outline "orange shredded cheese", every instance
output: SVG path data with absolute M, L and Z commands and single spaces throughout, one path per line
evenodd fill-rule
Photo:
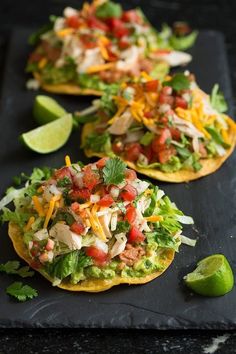
M 25 227 L 24 228 L 25 233 L 26 232 L 30 230 L 31 227 L 35 220 L 35 217 L 33 216 L 31 216 L 28 221 Z
M 67 36 L 68 35 L 72 34 L 74 31 L 74 29 L 72 28 L 65 28 L 56 32 L 57 36 L 62 38 Z
M 61 196 L 56 196 L 52 197 L 52 198 L 49 203 L 49 207 L 47 212 L 43 227 L 46 228 L 47 228 L 49 222 L 53 213 L 55 204 L 57 200 L 58 201 L 59 200 Z
M 145 220 L 149 222 L 155 222 L 162 221 L 163 219 L 163 217 L 159 215 L 153 215 L 151 216 L 145 217 Z
M 39 216 L 42 217 L 45 215 L 44 212 L 42 205 L 38 197 L 37 196 L 33 196 L 32 199 L 34 205 L 34 209 L 38 212 Z
M 48 61 L 45 57 L 41 59 L 38 64 L 39 69 L 43 69 L 47 63 L 47 61 Z
M 71 165 L 71 161 L 69 156 L 67 154 L 65 158 L 65 163 L 67 167 L 70 167 Z
M 95 73 L 101 71 L 110 69 L 114 67 L 115 65 L 115 63 L 111 62 L 112 63 L 107 63 L 99 65 L 95 65 L 90 67 L 85 71 L 88 73 Z

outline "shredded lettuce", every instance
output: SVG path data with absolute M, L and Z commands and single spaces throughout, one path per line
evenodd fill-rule
M 228 110 L 228 106 L 226 101 L 222 92 L 219 91 L 219 85 L 217 84 L 215 84 L 212 90 L 210 98 L 211 104 L 218 112 L 223 113 L 227 111 Z
M 102 134 L 91 133 L 91 134 L 87 136 L 86 141 L 84 147 L 86 149 L 90 149 L 96 152 L 104 152 L 108 154 L 110 156 L 114 155 L 112 151 L 111 144 L 110 134 L 107 132 L 106 132 Z
M 194 31 L 189 34 L 184 36 L 175 36 L 173 33 L 169 39 L 169 42 L 172 48 L 176 50 L 184 51 L 189 48 L 193 46 L 195 42 L 198 35 L 198 31 Z
M 107 1 L 101 5 L 96 9 L 96 17 L 103 19 L 113 18 L 117 18 L 121 17 L 122 13 L 122 8 L 120 4 L 117 4 L 111 1 Z

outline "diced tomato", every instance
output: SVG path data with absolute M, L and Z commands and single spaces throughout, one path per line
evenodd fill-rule
M 79 26 L 80 22 L 78 16 L 74 15 L 69 17 L 66 20 L 66 22 L 67 26 L 72 28 L 77 29 Z
M 153 116 L 153 112 L 149 111 L 145 111 L 147 112 L 144 112 L 144 116 L 147 118 L 153 118 L 154 114 Z
M 172 106 L 174 103 L 174 97 L 160 93 L 159 98 L 159 103 L 162 104 L 168 104 Z
M 157 91 L 158 85 L 159 84 L 158 80 L 153 80 L 146 82 L 144 85 L 144 90 L 148 92 L 153 92 Z
M 164 116 L 160 117 L 159 121 L 161 121 L 159 122 L 165 125 L 167 125 L 169 121 L 167 116 L 166 115 L 162 115 Z
M 83 224 L 76 222 L 75 222 L 70 226 L 70 230 L 75 233 L 79 235 L 84 232 L 85 229 Z
M 152 144 L 149 145 L 144 147 L 144 152 L 143 152 L 146 157 L 147 157 L 149 163 L 152 159 L 153 157 L 153 155 Z
M 55 243 L 52 239 L 48 239 L 47 243 L 45 247 L 46 250 L 49 251 L 53 250 Z
M 120 194 L 121 198 L 125 201 L 130 201 L 130 202 L 134 200 L 135 199 L 137 195 L 137 191 L 132 185 L 128 184 L 122 189 L 122 190 Z
M 112 150 L 113 150 L 115 154 L 119 154 L 123 152 L 124 148 L 124 144 L 120 141 L 116 142 L 115 141 L 112 145 Z
M 97 42 L 94 38 L 94 37 L 88 34 L 84 34 L 80 36 L 80 40 L 85 48 L 87 49 L 91 49 L 96 47 L 97 46 Z
M 171 135 L 173 139 L 179 141 L 181 137 L 181 132 L 176 128 L 170 127 L 169 130 L 170 128 Z
M 135 143 L 132 143 L 126 144 L 125 149 L 125 156 L 129 161 L 133 162 L 137 161 L 138 158 L 142 150 L 141 144 L 133 142 Z
M 94 171 L 93 171 L 91 166 L 90 165 L 84 168 L 83 183 L 85 187 L 92 191 L 95 186 L 99 183 L 99 175 Z
M 109 207 L 114 203 L 114 199 L 108 194 L 105 195 L 99 200 L 97 204 L 100 206 L 105 207 Z
M 133 205 L 129 205 L 127 208 L 125 218 L 124 216 L 124 220 L 127 220 L 130 224 L 134 223 L 134 222 L 136 218 L 136 209 Z
M 70 170 L 68 167 L 64 167 L 56 171 L 54 175 L 57 180 L 63 179 L 65 177 L 69 177 L 67 178 L 71 179 L 71 175 Z
M 172 87 L 168 86 L 164 86 L 161 91 L 162 94 L 170 96 L 170 94 L 171 96 L 173 91 Z
M 172 156 L 176 155 L 176 151 L 174 147 L 170 146 L 171 147 L 167 148 L 161 150 L 157 153 L 159 162 L 163 164 L 168 162 Z
M 73 212 L 78 213 L 80 209 L 80 204 L 78 202 L 74 202 L 71 204 L 71 208 Z
M 71 191 L 70 191 L 69 195 L 72 200 L 82 200 L 84 201 L 90 199 L 91 192 L 90 192 L 88 188 L 77 189 L 75 188 Z
M 129 11 L 124 11 L 121 18 L 124 22 L 136 23 L 140 23 L 141 22 L 141 18 L 139 14 L 138 14 L 136 10 L 127 10 Z
M 136 179 L 137 177 L 137 175 L 135 171 L 130 169 L 126 169 L 125 172 L 125 178 L 130 181 L 132 181 Z
M 108 159 L 109 158 L 105 157 L 97 161 L 96 165 L 98 168 L 102 168 L 105 167 L 106 163 Z
M 93 246 L 91 246 L 85 249 L 87 250 L 85 251 L 87 255 L 88 256 L 92 257 L 97 264 L 100 265 L 105 265 L 108 259 L 108 256 L 104 251 Z
M 107 21 L 115 37 L 120 38 L 129 34 L 129 29 L 125 27 L 125 25 L 120 19 L 116 18 L 111 18 Z
M 158 143 L 160 144 L 158 145 L 163 145 L 165 144 L 167 139 L 171 138 L 171 133 L 169 129 L 167 128 L 163 128 L 159 137 Z
M 188 108 L 188 104 L 186 100 L 184 98 L 180 97 L 175 97 L 175 107 L 179 107 L 185 109 L 187 109 Z
M 129 235 L 128 241 L 131 243 L 139 243 L 144 241 L 145 240 L 145 236 L 144 235 L 137 227 L 133 226 L 132 226 L 130 230 Z
M 106 24 L 95 17 L 94 16 L 90 16 L 92 17 L 88 18 L 88 25 L 90 28 L 103 30 L 104 32 L 108 32 L 109 29 L 107 25 Z
M 122 49 L 126 49 L 130 46 L 130 42 L 128 40 L 121 38 L 118 43 L 119 48 Z

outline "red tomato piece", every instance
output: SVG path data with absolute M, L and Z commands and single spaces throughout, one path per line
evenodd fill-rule
M 80 223 L 76 222 L 75 222 L 70 226 L 70 230 L 75 233 L 79 235 L 85 230 L 84 225 Z
M 174 97 L 167 95 L 163 93 L 160 93 L 159 98 L 159 103 L 162 104 L 169 104 L 171 107 L 174 103 Z
M 77 29 L 79 26 L 80 22 L 78 16 L 74 15 L 69 17 L 66 20 L 66 22 L 67 26 L 72 28 Z
M 114 203 L 114 199 L 108 194 L 105 195 L 96 203 L 100 206 L 105 207 L 109 207 Z
M 172 95 L 173 90 L 172 87 L 168 86 L 164 86 L 161 91 L 161 93 L 165 94 L 163 95 L 168 95 L 168 96 Z
M 176 128 L 170 127 L 170 129 L 171 135 L 173 139 L 179 141 L 181 137 L 181 132 Z
M 91 166 L 90 165 L 86 167 L 85 166 L 83 178 L 83 183 L 85 187 L 92 191 L 95 186 L 99 183 L 99 175 L 94 171 L 93 171 Z
M 77 189 L 76 188 L 72 190 L 69 194 L 71 199 L 73 200 L 77 200 L 79 199 L 84 201 L 90 199 L 91 192 L 87 188 Z
M 107 25 L 106 24 L 95 17 L 94 16 L 90 16 L 92 17 L 88 18 L 88 26 L 91 28 L 103 30 L 104 32 L 108 32 L 109 29 Z
M 169 129 L 168 128 L 164 128 L 163 130 L 162 128 L 161 134 L 160 134 L 158 142 L 159 142 L 159 145 L 163 145 L 165 144 L 167 139 L 171 138 L 171 133 Z
M 88 34 L 84 34 L 80 36 L 80 40 L 85 48 L 87 49 L 91 49 L 96 47 L 97 45 L 97 43 L 93 36 L 92 36 Z
M 159 151 L 157 155 L 158 155 L 159 162 L 163 164 L 168 162 L 172 156 L 176 155 L 176 151 L 174 147 L 168 147 L 170 148 L 163 149 Z
M 40 61 L 43 57 L 44 55 L 37 52 L 33 52 L 30 56 L 29 59 L 29 63 L 36 63 Z
M 144 111 L 144 116 L 147 118 L 153 118 L 153 112 L 149 111 L 145 112 Z
M 45 247 L 46 250 L 49 251 L 53 250 L 55 243 L 52 239 L 48 239 L 47 243 Z
M 98 168 L 102 168 L 105 167 L 106 163 L 108 159 L 109 158 L 105 157 L 97 161 L 96 165 Z
M 187 109 L 188 108 L 188 104 L 186 100 L 184 98 L 180 97 L 175 97 L 175 107 L 179 107 L 185 109 Z
M 122 49 L 127 49 L 130 45 L 129 41 L 125 39 L 121 38 L 118 43 L 119 48 Z
M 87 250 L 85 251 L 87 255 L 88 256 L 92 257 L 96 263 L 100 265 L 104 265 L 107 261 L 108 260 L 108 256 L 104 251 L 93 246 L 91 246 L 85 249 Z
M 144 241 L 145 240 L 145 236 L 137 227 L 133 226 L 132 226 L 130 230 L 129 235 L 128 241 L 131 243 L 139 243 Z
M 125 201 L 130 201 L 130 202 L 134 200 L 136 198 L 137 194 L 137 190 L 132 185 L 128 184 L 122 189 L 122 190 L 120 194 L 121 198 Z
M 148 92 L 156 92 L 158 87 L 159 82 L 157 81 L 159 80 L 153 80 L 146 82 L 144 85 L 144 90 Z
M 121 18 L 124 22 L 139 23 L 141 22 L 141 18 L 137 12 L 136 10 L 127 10 L 129 11 L 124 11 Z
M 78 213 L 80 209 L 80 204 L 77 202 L 75 202 L 71 204 L 71 209 L 76 213 Z
M 164 54 L 168 54 L 172 51 L 168 49 L 159 49 L 155 51 L 155 53 L 160 55 Z
M 62 179 L 65 177 L 69 177 L 67 178 L 71 179 L 71 175 L 70 170 L 68 167 L 64 167 L 56 171 L 54 175 L 57 180 Z
M 120 38 L 129 34 L 129 29 L 125 27 L 125 24 L 120 19 L 116 18 L 111 18 L 107 21 L 115 37 Z
M 144 154 L 147 158 L 149 163 L 153 158 L 153 153 L 152 144 L 149 145 L 144 147 Z
M 125 178 L 130 181 L 132 181 L 136 179 L 137 177 L 137 175 L 135 171 L 130 169 L 126 169 L 125 172 Z
M 32 268 L 37 270 L 38 269 L 42 267 L 41 263 L 37 260 L 33 260 L 30 264 L 30 268 L 31 266 Z
M 138 158 L 142 150 L 141 144 L 133 142 L 135 143 L 132 143 L 126 144 L 125 149 L 125 156 L 129 161 L 133 162 L 137 161 Z
M 127 220 L 130 224 L 134 223 L 134 222 L 136 218 L 136 209 L 133 205 L 129 205 L 126 210 L 126 214 L 124 218 L 124 220 Z

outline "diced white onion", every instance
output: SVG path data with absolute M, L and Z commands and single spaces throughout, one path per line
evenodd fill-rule
M 29 90 L 38 90 L 40 87 L 40 82 L 38 80 L 34 79 L 29 79 L 26 83 L 26 88 Z
M 94 244 L 95 247 L 101 250 L 106 253 L 108 253 L 108 245 L 104 242 L 101 240 L 97 238 L 96 237 Z
M 121 233 L 116 235 L 115 236 L 116 240 L 117 240 L 113 246 L 110 253 L 111 254 L 111 258 L 113 258 L 118 255 L 122 252 L 124 251 L 127 241 L 127 239 L 125 233 Z
M 117 226 L 117 221 L 118 217 L 117 213 L 113 213 L 111 219 L 111 231 L 115 231 Z
M 110 195 L 111 195 L 113 199 L 117 199 L 119 195 L 120 191 L 120 189 L 118 187 L 114 186 L 112 186 L 110 190 Z
M 193 137 L 192 144 L 194 152 L 199 153 L 199 148 L 200 148 L 199 144 L 199 140 L 198 137 Z
M 135 179 L 135 180 L 130 182 L 131 185 L 136 189 L 138 194 L 141 194 L 142 193 L 149 187 L 150 183 L 145 181 L 143 181 L 139 179 Z
M 63 15 L 67 18 L 72 16 L 76 16 L 78 13 L 79 12 L 75 9 L 71 7 L 66 7 L 63 12 Z
M 156 202 L 160 200 L 165 194 L 166 193 L 162 190 L 160 189 L 157 191 Z
M 182 245 L 183 244 L 185 244 L 189 246 L 195 247 L 197 240 L 194 240 L 187 237 L 183 235 L 180 235 Z
M 46 228 L 44 228 L 40 230 L 35 233 L 34 234 L 34 239 L 38 241 L 41 241 L 47 239 L 49 236 L 48 232 Z
M 52 262 L 52 261 L 54 257 L 54 252 L 53 251 L 49 251 L 48 254 L 48 262 Z
M 100 200 L 100 196 L 95 194 L 91 194 L 90 197 L 90 202 L 92 203 L 96 203 Z
M 194 224 L 193 218 L 189 216 L 183 215 L 176 215 L 176 220 L 183 224 Z

